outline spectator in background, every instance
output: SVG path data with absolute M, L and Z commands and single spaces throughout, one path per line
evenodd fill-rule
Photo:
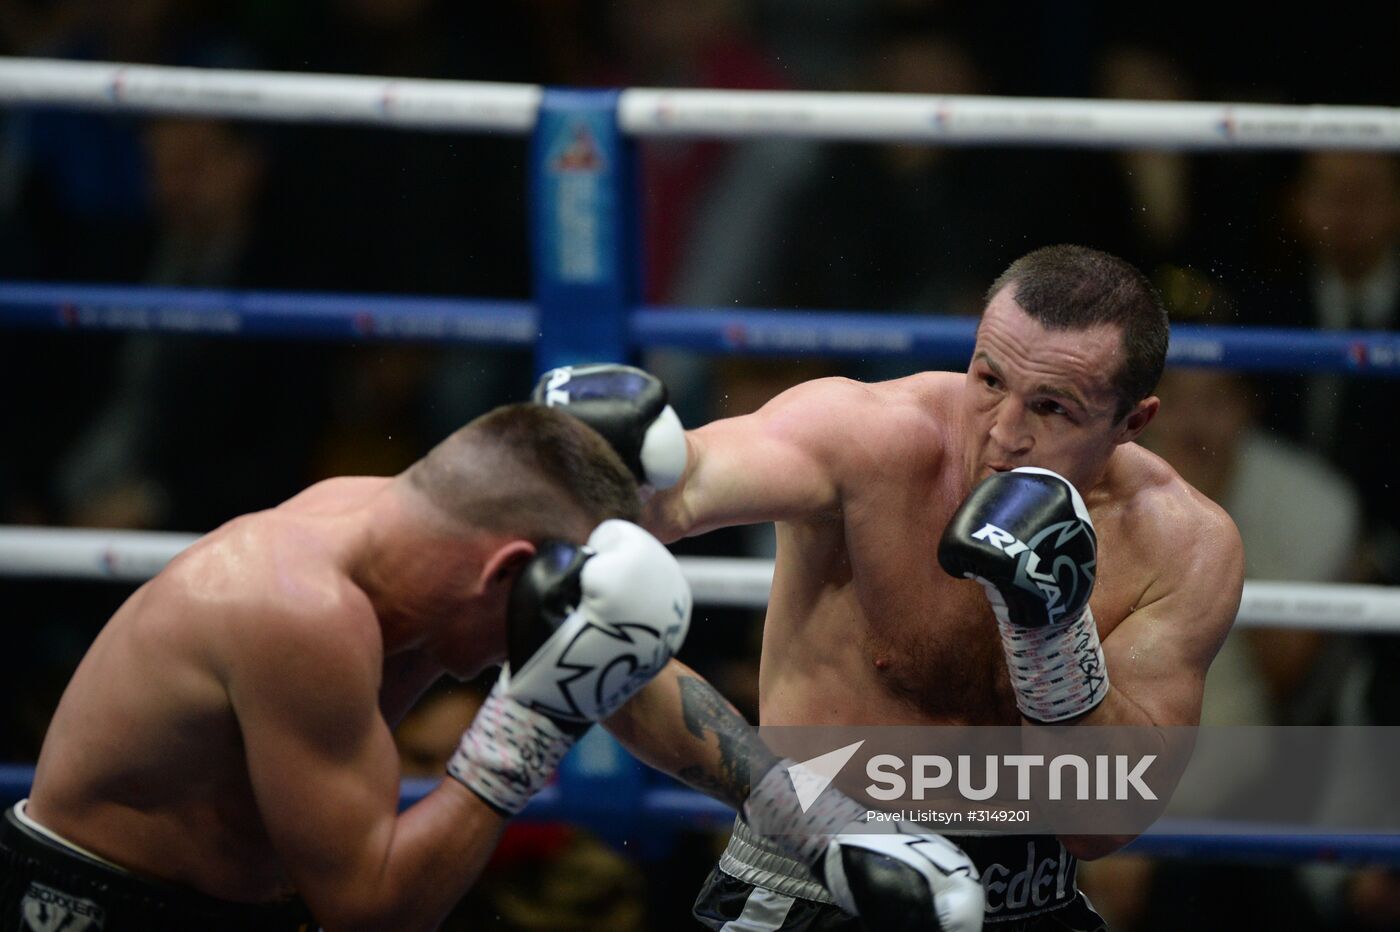
M 277 129 L 277 158 L 269 177 L 267 226 L 280 259 L 270 278 L 276 286 L 342 292 L 525 298 L 529 292 L 529 244 L 525 233 L 526 140 L 502 135 L 384 131 L 376 128 L 304 125 Z M 532 368 L 527 353 L 456 346 L 389 348 L 379 345 L 367 351 L 338 353 L 331 374 L 333 409 L 316 454 L 318 476 L 402 456 L 414 446 L 413 435 L 434 436 L 501 403 L 527 396 Z M 445 79 L 532 81 L 540 79 L 534 27 L 524 6 L 515 4 L 464 5 L 437 0 L 321 0 L 299 23 L 302 34 L 281 53 L 288 67 L 298 70 Z
M 233 340 L 217 337 L 132 334 L 124 337 L 112 386 L 96 394 L 107 401 L 61 465 L 57 479 L 72 522 L 83 525 L 207 530 L 233 516 L 287 496 L 308 481 L 309 423 L 318 423 L 322 409 L 322 356 L 305 343 Z M 149 124 L 144 137 L 149 159 L 153 232 L 146 250 L 144 279 L 151 284 L 246 288 L 264 283 L 268 258 L 259 222 L 266 158 L 255 136 L 232 124 L 193 120 L 161 120 Z
M 21 109 L 3 111 L 4 130 L 19 179 L 16 206 L 29 237 L 29 277 L 71 280 L 131 281 L 139 274 L 147 213 L 146 171 L 140 123 L 125 115 L 56 109 Z M 31 7 L 28 16 L 12 14 L 0 23 L 18 54 L 67 59 L 204 66 L 247 67 L 251 57 L 225 30 L 207 1 L 146 0 L 112 3 L 95 0 L 74 0 Z
M 809 164 L 812 147 L 801 142 L 768 139 L 734 144 L 708 139 L 648 139 L 638 146 L 643 205 L 644 301 L 707 306 L 730 304 L 741 296 L 743 287 L 764 269 L 773 232 L 788 207 L 794 185 Z M 786 88 L 787 76 L 750 31 L 749 8 L 733 0 L 604 0 L 597 8 L 601 15 L 598 40 L 586 54 L 573 47 L 567 61 L 577 71 L 560 75 L 565 83 L 610 86 L 685 87 L 769 90 Z M 701 422 L 714 387 L 705 361 L 693 355 L 664 350 L 647 353 L 643 363 L 667 382 L 674 406 L 685 421 Z
M 1162 408 L 1141 442 L 1170 463 L 1186 481 L 1227 510 L 1244 540 L 1246 579 L 1341 583 L 1354 577 L 1362 527 L 1360 499 L 1346 478 L 1318 455 L 1263 428 L 1258 419 L 1258 395 L 1249 377 L 1231 371 L 1170 367 L 1157 386 Z M 1308 905 L 1291 872 L 1251 873 L 1242 868 L 1212 868 L 1119 855 L 1084 866 L 1086 887 L 1115 930 L 1149 932 L 1191 926 L 1202 931 L 1236 929 L 1240 923 L 1275 925 L 1308 914 Z M 1358 647 L 1351 639 L 1311 630 L 1235 628 L 1227 638 L 1207 676 L 1201 720 L 1203 726 L 1331 723 Z M 1161 269 L 1157 283 L 1176 322 L 1230 319 L 1232 302 L 1213 281 L 1180 267 Z M 1189 785 L 1184 783 L 1177 804 L 1191 804 L 1185 796 L 1201 786 L 1216 801 L 1256 790 L 1264 765 L 1253 771 L 1239 766 L 1239 759 L 1218 763 L 1197 759 Z M 1217 885 L 1265 882 L 1277 893 L 1267 908 L 1279 910 L 1275 921 L 1262 919 L 1254 901 L 1245 915 L 1201 908 Z
M 1104 196 L 1086 205 L 1091 210 L 1111 206 L 1112 216 L 1102 218 L 1104 232 L 1141 268 L 1151 270 L 1168 260 L 1180 261 L 1206 245 L 1198 241 L 1200 200 L 1192 195 L 1199 182 L 1200 162 L 1187 153 L 1161 148 L 1109 152 L 1098 157 L 1109 164 L 1098 180 Z M 1099 97 L 1125 100 L 1180 101 L 1195 99 L 1191 79 L 1172 57 L 1142 45 L 1121 45 L 1108 49 L 1101 57 L 1098 70 Z
M 1342 475 L 1314 453 L 1262 430 L 1257 421 L 1255 395 L 1246 376 L 1223 370 L 1172 368 L 1165 373 L 1157 394 L 1163 399 L 1162 416 L 1145 436 L 1143 444 L 1166 459 L 1192 485 L 1225 508 L 1240 529 L 1245 547 L 1246 578 L 1302 582 L 1345 582 L 1353 578 L 1362 529 L 1359 496 Z M 1330 638 L 1319 631 L 1246 628 L 1233 630 L 1208 674 L 1201 724 L 1324 724 L 1329 718 L 1343 669 L 1337 656 L 1324 661 Z
M 1400 327 L 1400 159 L 1390 152 L 1314 152 L 1301 158 L 1291 203 L 1298 238 L 1306 257 L 1303 275 L 1282 280 L 1263 311 L 1275 322 L 1333 330 L 1394 330 Z M 1273 397 L 1275 420 L 1325 454 L 1356 483 L 1366 507 L 1368 534 L 1361 570 L 1362 581 L 1400 583 L 1400 487 L 1388 468 L 1396 449 L 1390 426 L 1400 405 L 1400 384 L 1393 378 L 1315 375 L 1284 381 Z M 1342 929 L 1393 929 L 1400 914 L 1400 872 L 1376 868 L 1353 873 L 1314 865 L 1303 872 L 1308 889 L 1327 916 Z M 1390 725 L 1400 723 L 1400 636 L 1365 637 L 1337 704 L 1336 719 L 1343 725 Z M 1348 774 L 1338 774 L 1328 800 L 1341 809 L 1365 802 L 1365 794 L 1375 788 L 1352 786 Z
M 0 276 L 17 280 L 132 281 L 139 278 L 147 236 L 145 170 L 139 123 L 126 115 L 8 106 L 0 110 Z M 18 405 L 0 416 L 0 429 L 4 435 L 9 489 L 0 490 L 0 504 L 19 519 L 35 524 L 59 520 L 62 507 L 51 487 L 53 466 L 93 414 L 91 400 L 108 376 L 119 339 L 111 335 L 9 331 L 0 342 L 0 390 L 8 397 L 43 398 L 44 405 Z M 0 3 L 0 52 L 22 56 L 148 62 L 174 56 L 185 47 L 171 27 L 189 11 L 169 0 L 134 0 L 130 3 L 66 0 L 62 2 Z
M 790 208 L 786 221 L 776 237 L 771 271 L 741 294 L 742 301 L 757 305 L 915 311 L 930 313 L 974 313 L 979 309 L 984 285 L 1006 263 L 1008 227 L 1020 218 L 995 193 L 1005 187 L 979 151 L 910 143 L 829 145 Z M 907 31 L 901 20 L 882 30 L 865 58 L 863 90 L 929 94 L 973 94 L 987 90 L 972 56 L 956 38 L 929 30 Z
M 1239 527 L 1245 547 L 1245 571 L 1248 579 L 1306 582 L 1346 582 L 1356 580 L 1363 539 L 1361 497 L 1346 476 L 1316 453 L 1268 428 L 1261 421 L 1261 396 L 1256 380 L 1237 371 L 1173 367 L 1165 373 L 1158 392 L 1163 401 L 1161 416 L 1143 437 L 1143 444 L 1169 462 L 1193 486 L 1226 509 Z M 1346 649 L 1315 630 L 1237 629 L 1231 633 L 1208 677 L 1202 724 L 1323 724 L 1331 719 Z M 1175 322 L 1220 323 L 1234 320 L 1236 300 L 1217 283 L 1189 269 L 1165 265 L 1156 279 Z
M 740 3 L 729 0 L 612 0 L 604 5 L 608 44 L 589 83 L 619 86 L 690 87 L 763 90 L 784 88 L 787 82 L 765 49 L 752 37 Z M 730 146 L 715 140 L 652 140 L 641 146 L 646 257 L 645 298 L 652 301 L 678 301 L 677 291 L 688 251 L 695 245 L 698 220 L 708 200 L 724 196 L 722 185 L 742 184 L 735 172 L 754 171 L 764 184 L 780 180 L 782 175 L 763 171 L 761 162 L 743 159 L 744 152 L 765 151 L 779 156 L 775 146 Z M 729 217 L 728 236 L 746 237 L 753 207 L 740 204 L 740 213 Z M 761 185 L 751 185 L 755 194 L 761 196 Z
M 1291 196 L 1292 216 L 1304 260 L 1295 270 L 1277 269 L 1253 297 L 1252 316 L 1258 323 L 1335 330 L 1393 330 L 1400 322 L 1400 162 L 1387 153 L 1317 152 L 1302 157 Z M 1372 539 L 1382 546 L 1377 562 L 1385 576 L 1400 579 L 1400 550 L 1392 542 L 1400 522 L 1400 489 L 1388 467 L 1393 445 L 1376 435 L 1376 425 L 1391 422 L 1400 400 L 1400 385 L 1395 380 L 1358 378 L 1350 375 L 1314 375 L 1277 380 L 1268 413 L 1273 424 L 1317 450 L 1351 478 L 1366 501 Z

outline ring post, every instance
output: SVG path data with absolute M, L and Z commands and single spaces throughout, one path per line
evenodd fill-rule
M 535 359 L 537 374 L 555 366 L 602 361 L 626 362 L 628 356 L 627 319 L 640 293 L 639 203 L 634 143 L 622 134 L 617 117 L 617 90 L 547 89 L 544 93 L 530 150 L 530 223 L 535 297 L 539 312 L 539 335 Z
M 618 91 L 612 90 L 545 89 L 530 149 L 530 220 L 535 298 L 539 315 L 539 334 L 535 357 L 536 374 L 558 366 L 605 361 L 623 362 L 628 359 L 628 317 L 640 294 L 639 205 L 634 144 L 622 134 L 617 117 Z M 594 727 L 559 766 L 560 798 L 571 811 L 603 812 L 612 832 L 625 831 L 643 788 L 642 768 L 607 732 Z

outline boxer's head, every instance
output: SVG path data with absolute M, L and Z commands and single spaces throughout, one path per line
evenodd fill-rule
M 1167 316 L 1157 292 L 1144 275 L 1124 261 L 1095 250 L 1073 246 L 1055 246 L 1037 250 L 1014 262 L 989 289 L 964 392 L 965 466 L 974 483 L 992 471 L 1030 465 L 1053 469 L 1084 490 L 1097 481 L 1114 448 L 1137 437 L 1156 413 L 1159 401 L 1151 395 L 1164 367 L 1168 333 Z
M 447 518 L 465 528 L 491 535 L 514 537 L 536 542 L 552 538 L 582 543 L 597 524 L 611 517 L 637 521 L 640 509 L 637 486 L 630 472 L 604 438 L 575 418 L 537 404 L 515 404 L 501 407 L 476 419 L 449 436 L 407 471 L 405 479 Z
M 400 572 L 401 586 L 417 587 L 420 612 L 449 619 L 466 616 L 492 625 L 503 619 L 511 587 L 540 542 L 553 539 L 582 544 L 597 525 L 610 517 L 637 521 L 640 507 L 636 480 L 607 442 L 593 430 L 567 414 L 538 405 L 516 404 L 496 409 L 453 433 L 398 478 L 423 531 L 417 548 L 433 551 L 417 555 L 420 578 L 409 581 L 410 569 Z M 466 643 L 445 647 L 444 659 L 473 646 Z M 450 660 L 449 670 L 467 666 Z

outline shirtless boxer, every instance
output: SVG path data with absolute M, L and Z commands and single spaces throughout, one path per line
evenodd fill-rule
M 332 478 L 269 510 L 237 518 L 198 541 L 128 599 L 96 639 L 61 700 L 42 751 L 29 801 L 6 813 L 0 839 L 0 929 L 158 932 L 262 929 L 415 930 L 435 927 L 483 867 L 508 816 L 523 807 L 588 723 L 606 716 L 664 665 L 679 645 L 689 619 L 689 592 L 678 566 L 657 540 L 623 518 L 637 516 L 636 484 L 606 442 L 572 418 L 532 405 L 515 405 L 476 419 L 396 478 Z M 442 784 L 399 815 L 399 771 L 390 727 L 442 673 L 468 678 L 509 656 L 510 666 L 465 735 Z
M 1228 515 L 1181 480 L 1167 464 L 1134 443 L 1160 405 L 1152 393 L 1164 365 L 1168 327 L 1159 299 L 1143 275 L 1119 259 L 1088 249 L 1060 245 L 1020 258 L 991 286 L 966 374 L 929 372 L 875 385 L 826 378 L 796 386 L 751 415 L 716 422 L 684 434 L 684 449 L 651 460 L 685 465 L 662 476 L 639 475 L 662 489 L 647 504 L 643 524 L 666 541 L 728 525 L 776 521 L 778 554 L 765 627 L 760 675 L 760 720 L 770 725 L 951 724 L 1009 725 L 1022 721 L 1155 726 L 1197 724 L 1205 673 L 1237 611 L 1242 585 L 1242 544 Z M 1103 924 L 1073 885 L 1074 859 L 1104 856 L 1131 840 L 1122 836 L 956 838 L 978 865 L 986 892 L 986 920 L 999 929 L 1099 930 Z M 742 822 L 696 905 L 696 917 L 711 928 L 786 929 L 857 928 L 815 879 Z M 1016 592 L 1004 552 L 972 539 L 973 518 L 989 515 L 1023 541 L 1055 522 L 1070 522 L 1098 550 L 1090 603 L 1048 620 Z M 637 471 L 629 445 L 661 443 L 660 384 L 618 378 L 615 369 L 588 367 L 546 374 L 535 400 L 572 411 L 601 430 Z M 1051 896 L 1012 896 L 1008 882 L 1016 873 L 1046 862 L 1071 881 Z M 1077 650 L 1076 675 L 1047 691 L 1035 673 Z M 710 717 L 713 732 L 740 734 L 731 715 Z M 1021 652 L 1015 679 L 1007 672 L 1009 651 Z M 1029 465 L 1058 475 L 1010 471 Z

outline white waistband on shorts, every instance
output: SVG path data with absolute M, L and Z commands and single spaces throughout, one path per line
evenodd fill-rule
M 16 803 L 12 810 L 17 820 L 27 828 L 55 843 L 85 857 L 96 861 L 110 868 L 125 873 L 129 873 L 126 869 L 64 838 L 36 821 L 27 814 L 26 808 L 27 798 Z
M 742 819 L 736 818 L 732 836 L 719 861 L 719 867 L 724 873 L 741 881 L 776 893 L 825 904 L 834 904 L 834 900 L 807 866 L 789 856 L 774 844 L 756 833 Z

